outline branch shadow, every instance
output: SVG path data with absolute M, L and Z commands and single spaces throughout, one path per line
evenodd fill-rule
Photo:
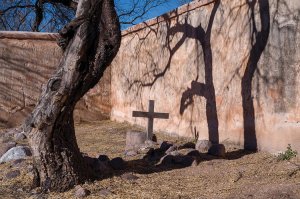
M 196 40 L 200 42 L 202 48 L 203 54 L 204 65 L 205 73 L 205 83 L 198 82 L 198 75 L 191 83 L 191 87 L 186 89 L 182 94 L 180 106 L 180 114 L 183 115 L 184 111 L 192 104 L 194 103 L 193 98 L 194 96 L 198 96 L 206 98 L 206 115 L 209 135 L 209 139 L 212 143 L 217 144 L 219 143 L 219 134 L 218 130 L 219 124 L 217 113 L 216 100 L 215 90 L 213 80 L 213 60 L 211 44 L 211 33 L 214 20 L 215 16 L 220 4 L 219 0 L 215 2 L 209 20 L 208 26 L 206 32 L 201 24 L 195 28 L 185 23 L 189 30 L 196 33 L 193 37 L 187 36 Z
M 160 69 L 151 55 L 151 52 L 147 53 L 151 64 L 146 64 L 147 70 L 140 78 L 131 80 L 130 77 L 127 77 L 128 88 L 127 92 L 135 90 L 136 94 L 135 96 L 140 96 L 143 88 L 147 87 L 151 88 L 157 81 L 165 76 L 168 70 L 170 70 L 172 61 L 175 54 L 181 46 L 185 43 L 187 39 L 193 39 L 202 46 L 202 52 L 197 51 L 197 57 L 203 57 L 205 68 L 205 83 L 198 82 L 198 73 L 196 79 L 192 83 L 191 87 L 182 93 L 181 101 L 179 111 L 182 116 L 185 110 L 193 103 L 193 96 L 200 96 L 205 98 L 207 102 L 206 105 L 206 116 L 208 125 L 210 142 L 219 143 L 219 131 L 218 133 L 219 124 L 216 105 L 216 98 L 212 72 L 213 70 L 211 41 L 211 33 L 214 20 L 215 17 L 220 4 L 219 0 L 208 3 L 210 4 L 214 4 L 206 32 L 200 23 L 199 27 L 194 27 L 188 22 L 189 18 L 189 12 L 185 17 L 183 23 L 179 21 L 179 15 L 176 10 L 169 14 L 175 17 L 175 22 L 167 15 L 163 15 L 166 28 L 166 34 L 163 48 L 168 54 L 165 65 Z M 149 31 L 144 38 L 140 38 L 139 33 L 135 33 L 141 42 L 136 51 L 137 57 L 139 59 L 140 49 L 150 32 L 154 32 L 156 36 L 158 31 L 151 27 L 148 27 Z M 179 38 L 175 38 L 178 34 L 182 34 Z M 159 27 L 158 23 L 157 30 Z M 197 69 L 199 65 L 197 64 Z
M 0 119 L 4 126 L 8 128 L 21 124 L 26 116 L 29 114 L 34 107 L 38 97 L 42 89 L 42 85 L 45 83 L 52 71 L 57 67 L 53 67 L 57 61 L 56 56 L 44 55 L 42 49 L 45 45 L 38 46 L 42 43 L 38 40 L 34 44 L 29 42 L 16 42 L 16 40 L 6 41 L 4 39 L 4 42 L 0 41 L 0 45 L 2 48 L 0 54 Z M 46 61 L 40 57 L 47 58 L 47 61 Z M 58 54 L 57 50 L 53 53 Z M 41 51 L 34 50 L 32 49 L 38 49 Z

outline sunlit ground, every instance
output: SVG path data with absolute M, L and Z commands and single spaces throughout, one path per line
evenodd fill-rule
M 96 157 L 101 154 L 105 154 L 112 158 L 120 156 L 126 160 L 128 165 L 126 169 L 122 171 L 116 171 L 109 177 L 90 183 L 82 185 L 92 192 L 87 198 L 104 198 L 100 193 L 103 189 L 110 190 L 106 198 L 204 198 L 299 198 L 300 194 L 300 163 L 299 158 L 295 158 L 290 161 L 278 161 L 276 157 L 270 154 L 261 152 L 253 154 L 246 153 L 233 148 L 227 148 L 228 152 L 225 159 L 220 159 L 205 155 L 200 157 L 199 165 L 183 168 L 179 168 L 157 169 L 154 165 L 147 167 L 139 162 L 143 156 L 142 154 L 129 158 L 124 156 L 125 138 L 127 130 L 138 129 L 140 127 L 134 127 L 126 123 L 119 123 L 108 121 L 100 121 L 102 122 L 80 124 L 76 126 L 77 136 L 78 142 L 82 152 L 89 154 L 89 156 Z M 9 171 L 18 168 L 12 167 L 10 163 L 0 165 L 0 198 L 74 198 L 74 189 L 64 193 L 54 193 L 43 195 L 34 195 L 30 189 L 30 184 L 32 175 L 24 169 L 21 169 L 21 176 L 11 180 L 6 179 L 5 174 Z M 174 137 L 170 137 L 156 132 L 158 140 L 168 140 L 177 143 L 183 143 L 191 140 Z M 122 178 L 123 173 L 134 172 L 132 173 L 139 178 L 132 181 Z M 26 169 L 29 165 L 30 161 L 23 163 Z

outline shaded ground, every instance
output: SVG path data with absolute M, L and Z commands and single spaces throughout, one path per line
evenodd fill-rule
M 141 160 L 143 155 L 139 155 L 129 158 L 124 156 L 124 152 L 126 131 L 133 129 L 139 129 L 124 123 L 117 123 L 109 121 L 101 121 L 103 122 L 81 124 L 76 126 L 78 142 L 82 151 L 93 157 L 96 157 L 101 154 L 105 154 L 112 158 L 120 156 L 124 158 L 127 162 L 127 170 L 115 172 L 101 180 L 82 185 L 92 192 L 87 198 L 105 198 L 105 197 L 99 193 L 105 189 L 107 193 L 106 198 L 198 198 L 281 198 L 285 199 L 292 198 L 300 198 L 300 162 L 299 158 L 295 158 L 290 161 L 278 161 L 276 157 L 270 154 L 261 152 L 253 154 L 247 153 L 232 147 L 227 147 L 226 159 L 217 159 L 214 157 L 203 154 L 199 157 L 200 162 L 198 166 L 194 166 L 183 168 L 158 168 L 152 165 L 145 165 Z M 30 161 L 26 161 L 14 166 L 10 163 L 0 165 L 0 198 L 74 198 L 74 189 L 68 192 L 60 194 L 53 193 L 45 195 L 35 194 L 30 189 L 30 181 L 33 177 L 28 170 L 30 170 Z M 176 137 L 172 137 L 157 133 L 158 140 L 167 140 L 179 143 L 183 143 L 191 140 L 184 139 Z M 4 176 L 7 172 L 18 169 L 18 167 L 23 166 L 20 176 L 14 179 L 9 180 Z M 135 180 L 123 179 L 122 174 L 132 172 L 139 178 Z

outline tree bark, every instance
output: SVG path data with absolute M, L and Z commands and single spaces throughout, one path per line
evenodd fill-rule
M 45 190 L 62 192 L 67 190 L 75 185 L 94 178 L 95 174 L 92 169 L 88 166 L 81 154 L 76 141 L 73 118 L 73 110 L 78 100 L 91 88 L 99 81 L 108 65 L 109 65 L 117 53 L 119 49 L 121 37 L 120 27 L 113 0 L 81 0 L 78 5 L 76 19 L 68 25 L 61 31 L 61 35 L 69 41 L 59 65 L 58 71 L 50 78 L 43 91 L 39 101 L 33 112 L 27 119 L 24 125 L 24 129 L 29 139 L 29 143 L 32 149 L 36 171 L 36 183 Z

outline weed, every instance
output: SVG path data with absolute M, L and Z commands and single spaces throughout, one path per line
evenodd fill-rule
M 195 126 L 194 129 L 194 138 L 193 142 L 196 143 L 197 143 L 199 137 L 199 133 L 196 128 Z
M 282 153 L 279 154 L 277 158 L 279 161 L 288 160 L 289 160 L 294 157 L 296 157 L 298 153 L 297 152 L 296 150 L 292 150 L 291 145 L 289 144 L 286 151 Z

